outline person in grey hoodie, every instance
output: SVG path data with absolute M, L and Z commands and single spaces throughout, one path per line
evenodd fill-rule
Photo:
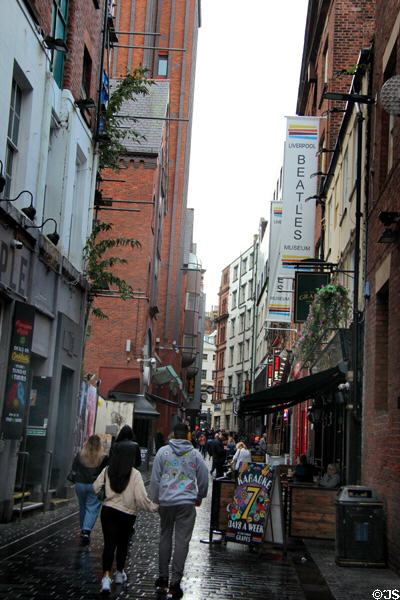
M 208 486 L 208 468 L 199 451 L 194 449 L 192 444 L 188 439 L 188 429 L 186 425 L 178 422 L 173 431 L 173 438 L 169 440 L 168 444 L 159 449 L 154 460 L 149 492 L 149 496 L 158 504 L 161 523 L 161 528 L 159 548 L 159 576 L 154 585 L 159 589 L 168 589 L 169 577 L 169 565 L 172 553 L 172 540 L 175 529 L 175 544 L 172 561 L 171 577 L 169 592 L 172 598 L 182 598 L 183 594 L 180 584 L 196 517 L 195 506 L 200 506 L 202 499 L 207 496 Z

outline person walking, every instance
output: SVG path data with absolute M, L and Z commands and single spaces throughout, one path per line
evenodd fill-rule
M 137 510 L 153 512 L 158 511 L 158 505 L 152 502 L 147 495 L 140 472 L 134 468 L 135 457 L 129 444 L 121 444 L 115 444 L 108 465 L 99 475 L 93 485 L 95 493 L 99 492 L 101 487 L 105 483 L 105 495 L 101 512 L 101 522 L 104 540 L 104 548 L 102 556 L 103 570 L 103 576 L 101 584 L 101 592 L 105 594 L 111 591 L 111 572 L 115 554 L 116 560 L 116 570 L 114 578 L 115 584 L 122 584 L 126 582 L 127 578 L 124 568 L 128 550 L 128 544 L 133 531 Z
M 98 435 L 90 436 L 80 452 L 75 457 L 72 466 L 73 480 L 75 484 L 75 490 L 79 504 L 79 513 L 82 544 L 90 544 L 90 535 L 99 513 L 101 505 L 93 489 L 93 483 L 98 475 L 107 464 L 108 458 L 104 453 L 101 441 Z
M 132 429 L 129 425 L 124 425 L 121 429 L 114 443 L 111 447 L 110 452 L 110 457 L 113 451 L 113 450 L 117 444 L 123 444 L 129 448 L 132 453 L 134 457 L 134 461 L 133 466 L 138 469 L 141 465 L 141 454 L 139 445 L 135 439 L 135 435 Z
M 267 434 L 268 433 L 264 432 L 260 440 L 259 447 L 261 453 L 265 455 L 267 452 Z
M 216 473 L 216 477 L 219 478 L 224 476 L 224 469 L 227 458 L 227 451 L 226 446 L 228 439 L 228 434 L 225 432 L 220 432 L 215 439 L 213 448 L 214 452 L 214 456 Z
M 180 586 L 196 516 L 195 506 L 200 506 L 202 499 L 207 496 L 208 486 L 208 470 L 205 462 L 201 455 L 188 440 L 188 429 L 186 425 L 178 422 L 173 431 L 173 438 L 159 450 L 154 460 L 151 478 L 149 494 L 153 501 L 160 504 L 161 529 L 159 547 L 159 576 L 154 585 L 160 590 L 167 590 L 169 585 L 169 593 L 172 598 L 182 598 L 183 592 Z M 169 582 L 169 566 L 172 554 L 172 549 L 173 553 L 170 585 Z M 173 550 L 172 541 L 174 532 L 175 546 Z

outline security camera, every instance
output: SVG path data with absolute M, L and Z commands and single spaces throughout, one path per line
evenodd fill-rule
M 151 359 L 150 357 L 150 364 L 154 366 L 155 365 L 157 361 L 156 362 L 156 358 L 152 357 Z
M 16 248 L 14 249 L 19 249 L 23 248 L 23 244 L 20 240 L 14 239 L 11 242 L 11 247 Z

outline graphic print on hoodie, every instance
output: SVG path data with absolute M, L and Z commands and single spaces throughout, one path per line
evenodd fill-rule
M 202 499 L 207 495 L 208 483 L 208 469 L 200 453 L 194 449 L 191 441 L 180 439 L 171 439 L 168 444 L 159 449 L 154 461 L 150 489 L 150 495 L 160 504 L 166 506 L 194 503 L 196 499 Z

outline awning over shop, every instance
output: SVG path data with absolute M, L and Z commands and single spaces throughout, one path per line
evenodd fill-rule
M 110 399 L 114 399 L 120 402 L 125 402 L 134 403 L 134 415 L 139 418 L 158 418 L 160 414 L 151 404 L 146 398 L 144 394 L 135 394 L 123 392 L 116 391 L 112 391 L 108 394 Z
M 239 415 L 254 414 L 266 414 L 276 412 L 295 405 L 303 401 L 317 396 L 328 391 L 337 391 L 337 385 L 346 381 L 345 375 L 347 371 L 347 362 L 342 361 L 336 366 L 313 375 L 308 376 L 288 383 L 270 388 L 245 396 L 240 399 Z
M 175 383 L 182 390 L 182 381 L 177 374 L 171 365 L 165 365 L 167 366 L 160 367 L 155 369 L 152 374 L 152 382 L 161 385 L 171 382 Z
M 177 407 L 178 403 L 166 398 L 161 397 L 157 395 L 149 393 L 145 393 L 146 398 L 159 403 Z

